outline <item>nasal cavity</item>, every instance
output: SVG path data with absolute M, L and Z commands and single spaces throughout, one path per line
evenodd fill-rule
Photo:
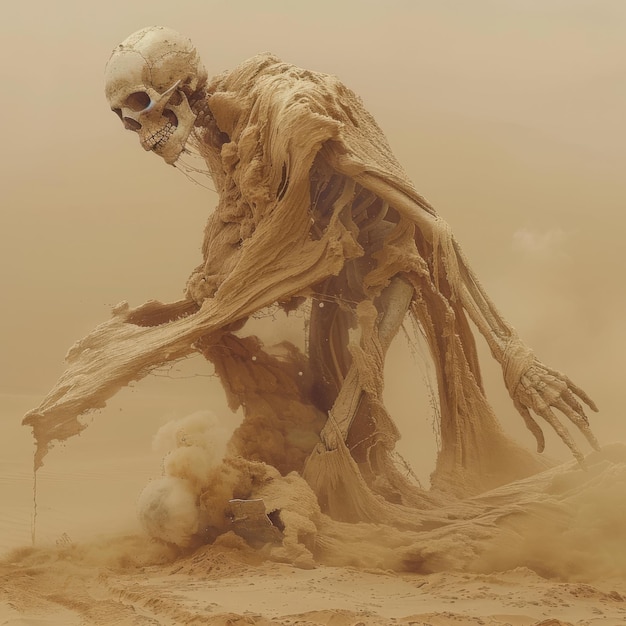
M 123 117 L 122 120 L 126 129 L 131 130 L 136 132 L 140 130 L 141 128 L 141 124 L 137 121 L 131 118 L 127 117 Z

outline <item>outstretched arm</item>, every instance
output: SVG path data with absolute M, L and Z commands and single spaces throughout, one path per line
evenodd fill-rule
M 123 303 L 114 308 L 112 317 L 74 345 L 67 354 L 67 368 L 55 386 L 38 407 L 27 414 L 23 422 L 31 426 L 37 443 L 35 468 L 40 467 L 52 440 L 62 441 L 82 431 L 86 425 L 78 421 L 78 416 L 90 410 L 101 408 L 121 388 L 143 377 L 161 364 L 184 357 L 195 350 L 194 343 L 202 337 L 209 341 L 218 340 L 220 333 L 231 325 L 276 302 L 283 301 L 306 290 L 339 270 L 345 259 L 359 254 L 359 247 L 337 218 L 333 218 L 334 225 L 320 241 L 308 240 L 308 215 L 306 211 L 295 212 L 275 211 L 242 247 L 235 267 L 221 284 L 212 297 L 199 298 L 200 304 L 191 299 L 169 304 L 149 302 L 133 310 Z

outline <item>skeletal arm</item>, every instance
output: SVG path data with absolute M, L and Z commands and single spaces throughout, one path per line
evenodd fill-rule
M 502 366 L 505 383 L 514 404 L 537 441 L 538 450 L 542 452 L 545 442 L 541 428 L 531 414 L 531 410 L 548 422 L 570 449 L 580 463 L 583 459 L 583 455 L 569 433 L 552 410 L 557 408 L 581 431 L 593 448 L 598 449 L 599 445 L 589 426 L 588 419 L 578 398 L 596 412 L 596 405 L 583 390 L 572 382 L 566 375 L 543 364 L 521 340 L 515 330 L 501 315 L 481 285 L 466 259 L 458 243 L 453 241 L 454 252 L 457 258 L 460 272 L 459 295 L 464 307 L 485 338 L 494 357 Z
M 505 384 L 517 410 L 536 439 L 538 451 L 543 451 L 545 442 L 542 430 L 531 411 L 549 423 L 572 452 L 581 464 L 584 456 L 553 410 L 558 409 L 581 431 L 593 448 L 598 449 L 599 445 L 590 428 L 580 399 L 596 412 L 597 407 L 587 394 L 565 375 L 543 364 L 521 340 L 515 330 L 502 316 L 481 285 L 445 221 L 438 217 L 433 208 L 411 188 L 401 184 L 393 185 L 385 178 L 372 171 L 364 171 L 347 156 L 335 158 L 335 167 L 351 175 L 365 187 L 384 198 L 390 205 L 413 220 L 434 249 L 435 272 L 445 272 L 465 310 L 486 340 L 494 357 L 502 367 Z

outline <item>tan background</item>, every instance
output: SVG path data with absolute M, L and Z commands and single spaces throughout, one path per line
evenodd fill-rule
M 61 372 L 63 355 L 72 343 L 109 315 L 110 306 L 126 298 L 134 306 L 150 298 L 178 299 L 190 270 L 198 263 L 203 224 L 216 196 L 142 149 L 108 109 L 103 93 L 103 68 L 112 48 L 134 30 L 150 24 L 166 24 L 193 38 L 211 75 L 267 49 L 296 65 L 335 74 L 364 98 L 415 184 L 448 221 L 488 290 L 504 314 L 546 363 L 566 372 L 596 400 L 602 412 L 591 419 L 602 442 L 626 439 L 623 408 L 626 291 L 623 276 L 626 127 L 626 4 L 618 0 L 401 1 L 231 2 L 44 2 L 40 0 L 3 6 L 0 24 L 0 79 L 3 117 L 0 177 L 2 304 L 0 380 L 0 452 L 4 459 L 30 459 L 30 435 L 18 424 L 24 411 L 37 404 Z M 138 458 L 149 453 L 150 437 L 164 420 L 200 409 L 223 409 L 223 399 L 208 369 L 196 358 L 168 374 L 181 380 L 153 377 L 121 395 L 81 438 L 47 458 L 47 471 L 52 472 L 70 458 L 107 481 L 107 464 L 128 449 Z M 390 365 L 389 402 L 405 434 L 403 450 L 423 478 L 431 467 L 435 449 L 419 363 L 399 346 Z M 532 445 L 500 384 L 501 375 L 484 350 L 490 396 L 507 427 Z M 26 474 L 18 480 L 0 480 L 0 498 L 22 497 L 25 512 L 29 504 Z M 550 439 L 550 454 L 567 459 L 563 445 Z M 95 483 L 86 477 L 83 498 L 88 498 Z M 139 487 L 127 484 L 129 503 Z

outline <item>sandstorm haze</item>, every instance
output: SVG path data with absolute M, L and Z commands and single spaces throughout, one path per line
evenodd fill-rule
M 143 150 L 109 110 L 103 94 L 103 68 L 113 47 L 136 29 L 152 24 L 167 24 L 192 38 L 212 75 L 260 51 L 271 51 L 293 64 L 337 75 L 363 98 L 416 186 L 451 224 L 474 268 L 500 309 L 544 362 L 566 373 L 595 399 L 602 413 L 592 423 L 601 443 L 626 439 L 620 392 L 624 368 L 626 291 L 623 282 L 626 133 L 626 4 L 617 1 L 401 2 L 194 2 L 135 4 L 116 1 L 95 4 L 61 1 L 54 3 L 22 3 L 3 8 L 0 43 L 4 117 L 1 177 L 3 302 L 1 403 L 4 452 L 29 454 L 29 432 L 18 425 L 23 413 L 37 404 L 62 372 L 62 357 L 73 342 L 109 316 L 110 307 L 125 298 L 134 306 L 150 298 L 178 299 L 189 273 L 199 263 L 203 223 L 216 201 L 215 195 Z M 186 376 L 200 371 L 204 376 L 175 380 L 152 377 L 138 385 L 128 411 L 129 391 L 92 428 L 113 447 L 145 442 L 172 414 L 224 407 L 219 388 L 198 359 L 185 365 Z M 400 345 L 389 364 L 388 403 L 404 434 L 403 451 L 424 477 L 434 456 L 429 414 L 413 414 L 408 405 L 428 406 L 413 381 L 421 378 L 420 368 Z M 500 373 L 481 342 L 489 395 L 506 427 L 532 445 L 503 388 Z M 90 430 L 46 462 L 62 464 L 62 455 L 89 456 Z M 549 454 L 569 458 L 561 443 L 549 438 Z

